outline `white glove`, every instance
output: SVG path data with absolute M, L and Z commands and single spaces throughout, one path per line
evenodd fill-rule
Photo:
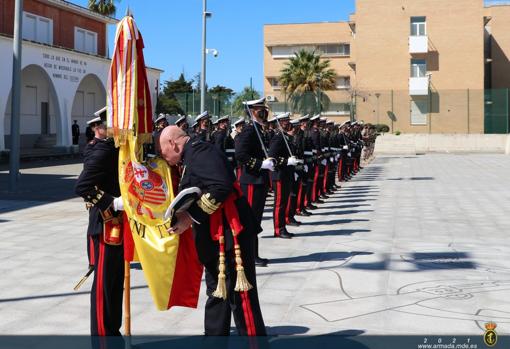
M 297 173 L 294 173 L 295 182 L 296 181 L 297 181 L 299 177 Z
M 304 168 L 304 172 L 307 173 L 308 171 L 308 167 L 305 163 Z
M 335 157 L 336 161 L 338 161 L 340 157 L 340 156 L 338 153 Z
M 348 154 L 348 157 L 351 157 L 351 152 L 348 152 L 347 156 Z
M 332 157 L 329 158 L 329 159 L 332 164 L 334 162 L 334 158 Z
M 275 167 L 274 161 L 271 159 L 266 159 L 262 161 L 261 169 L 266 169 L 270 171 L 274 171 L 275 170 L 274 166 Z
M 325 159 L 324 158 L 321 162 L 322 165 L 325 166 L 327 165 L 327 160 Z
M 113 206 L 115 211 L 123 211 L 124 209 L 122 197 L 116 197 L 118 198 L 114 198 L 113 202 Z
M 349 149 L 347 145 L 344 145 L 343 148 L 344 150 L 348 150 Z
M 287 163 L 288 166 L 295 166 L 299 163 L 297 158 L 293 156 L 292 156 L 288 158 Z

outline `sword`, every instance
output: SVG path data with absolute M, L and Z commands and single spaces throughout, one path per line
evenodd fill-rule
M 89 268 L 87 272 L 76 285 L 74 288 L 74 291 L 78 291 L 78 290 L 88 278 L 91 275 L 94 270 L 94 266 L 89 266 Z
M 287 149 L 291 157 L 293 157 L 294 156 L 291 150 L 285 135 L 285 132 L 282 127 L 277 117 L 275 117 L 277 123 L 281 132 Z
M 258 129 L 256 125 L 254 124 L 255 132 L 256 130 L 257 137 L 259 141 L 266 158 L 269 159 L 273 159 L 269 157 L 268 152 L 263 141 Z M 254 118 L 248 105 L 245 105 L 246 110 L 251 120 L 255 123 L 256 122 Z

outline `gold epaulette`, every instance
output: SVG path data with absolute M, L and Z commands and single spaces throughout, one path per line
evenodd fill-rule
M 213 213 L 220 207 L 221 203 L 217 203 L 215 199 L 211 197 L 210 192 L 206 194 L 202 195 L 200 199 L 197 204 L 205 213 L 209 215 Z

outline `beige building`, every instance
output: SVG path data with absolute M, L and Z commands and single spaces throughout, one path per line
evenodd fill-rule
M 508 97 L 508 90 L 503 90 L 488 95 L 485 89 L 510 89 L 510 5 L 492 5 L 482 0 L 356 0 L 356 11 L 347 22 L 271 25 L 266 25 L 264 31 L 264 91 L 266 96 L 279 102 L 274 105 L 280 108 L 285 96 L 277 82 L 278 74 L 286 60 L 300 47 L 314 48 L 330 61 L 338 76 L 337 90 L 326 92 L 333 102 L 324 114 L 339 121 L 352 117 L 368 122 L 389 125 L 393 131 L 409 133 L 479 133 L 495 131 L 500 126 L 508 122 L 508 102 L 504 107 L 505 115 L 501 115 L 501 107 Z M 337 47 L 343 47 L 338 55 Z M 499 97 L 492 101 L 492 95 Z M 332 47 L 331 51 L 322 49 Z

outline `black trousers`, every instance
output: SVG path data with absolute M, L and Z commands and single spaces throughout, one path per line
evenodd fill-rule
M 300 177 L 301 172 L 294 172 L 299 175 L 298 176 L 296 180 L 294 173 L 292 176 L 290 186 L 290 190 L 289 197 L 286 210 L 286 221 L 288 224 L 289 220 L 293 219 L 296 213 L 296 211 L 298 207 L 298 198 L 301 180 L 301 175 Z
M 241 255 L 246 276 L 253 288 L 245 292 L 238 292 L 234 291 L 236 280 L 235 259 L 234 252 L 231 248 L 226 250 L 225 262 L 226 274 L 227 300 L 211 296 L 216 289 L 218 281 L 218 259 L 205 265 L 205 278 L 207 289 L 206 293 L 208 297 L 205 307 L 205 318 L 204 322 L 205 330 L 205 335 L 214 336 L 228 336 L 230 332 L 231 318 L 233 314 L 235 324 L 238 331 L 239 335 L 250 335 L 265 336 L 266 332 L 258 297 L 256 279 L 254 247 L 253 245 L 256 238 L 254 234 L 245 234 L 241 233 L 238 237 L 238 241 L 241 248 Z M 226 246 L 233 244 L 226 239 L 232 239 L 230 231 L 225 232 Z
M 309 167 L 308 171 L 307 182 L 305 198 L 305 206 L 309 206 L 314 201 L 315 201 L 314 191 L 315 185 L 315 176 L 317 164 L 310 164 Z
M 273 180 L 274 196 L 273 216 L 274 224 L 274 235 L 279 236 L 282 231 L 286 229 L 286 214 L 287 206 L 290 194 L 290 185 L 289 180 Z
M 265 184 L 241 184 L 241 189 L 244 195 L 247 199 L 250 206 L 254 214 L 256 221 L 260 226 L 262 221 L 264 210 L 264 208 L 268 191 L 268 186 Z M 255 257 L 259 257 L 258 241 L 258 237 L 255 237 L 254 245 L 254 249 Z
M 90 264 L 94 266 L 94 278 L 91 293 L 91 310 L 90 315 L 92 336 L 120 336 L 120 330 L 122 323 L 123 288 L 124 276 L 124 250 L 122 245 L 118 246 L 109 245 L 104 243 L 102 234 L 99 235 L 89 236 L 89 254 Z

